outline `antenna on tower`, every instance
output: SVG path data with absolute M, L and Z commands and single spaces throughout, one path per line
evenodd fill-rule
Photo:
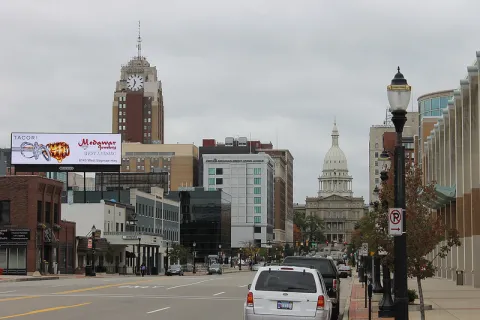
M 138 56 L 138 60 L 141 60 L 142 55 L 141 54 L 141 44 L 142 40 L 141 35 L 141 24 L 139 20 L 138 23 L 138 31 L 137 46 Z

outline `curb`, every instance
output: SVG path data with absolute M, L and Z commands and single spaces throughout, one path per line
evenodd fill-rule
M 40 277 L 38 278 L 20 278 L 14 279 L 0 280 L 0 283 L 9 282 L 18 282 L 35 281 L 40 281 L 53 280 L 57 280 L 61 278 L 59 277 Z
M 339 320 L 349 320 L 349 310 L 351 299 L 351 297 L 353 285 L 356 280 L 356 275 L 352 275 L 352 280 L 349 285 L 349 294 L 346 301 L 342 318 L 342 319 Z

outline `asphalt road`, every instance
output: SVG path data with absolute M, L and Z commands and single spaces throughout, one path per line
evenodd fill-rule
M 137 319 L 158 319 L 156 318 L 183 320 L 204 320 L 218 319 L 241 320 L 243 313 L 243 304 L 248 291 L 247 287 L 254 275 L 253 271 L 220 275 L 171 277 L 160 276 L 139 278 L 135 277 L 93 278 L 68 279 L 28 282 L 18 282 L 0 283 L 0 320 L 5 319 L 28 318 L 37 320 L 66 319 L 77 320 L 94 319 L 110 320 Z M 342 296 L 341 307 L 342 313 L 345 303 L 345 296 L 349 294 L 349 280 L 344 279 L 341 284 Z

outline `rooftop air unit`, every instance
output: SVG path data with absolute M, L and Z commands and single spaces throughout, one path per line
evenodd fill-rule
M 234 138 L 232 137 L 226 137 L 225 140 L 225 146 L 232 147 L 234 146 Z
M 248 137 L 239 137 L 238 140 L 238 146 L 247 146 L 248 139 L 246 138 Z

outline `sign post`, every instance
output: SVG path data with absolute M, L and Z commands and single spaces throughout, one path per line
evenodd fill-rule
M 360 255 L 363 256 L 368 256 L 368 243 L 362 243 L 362 246 L 360 251 Z
M 403 233 L 403 215 L 402 213 L 403 209 L 399 208 L 389 208 L 388 218 L 389 228 L 389 235 L 392 236 L 401 236 Z

